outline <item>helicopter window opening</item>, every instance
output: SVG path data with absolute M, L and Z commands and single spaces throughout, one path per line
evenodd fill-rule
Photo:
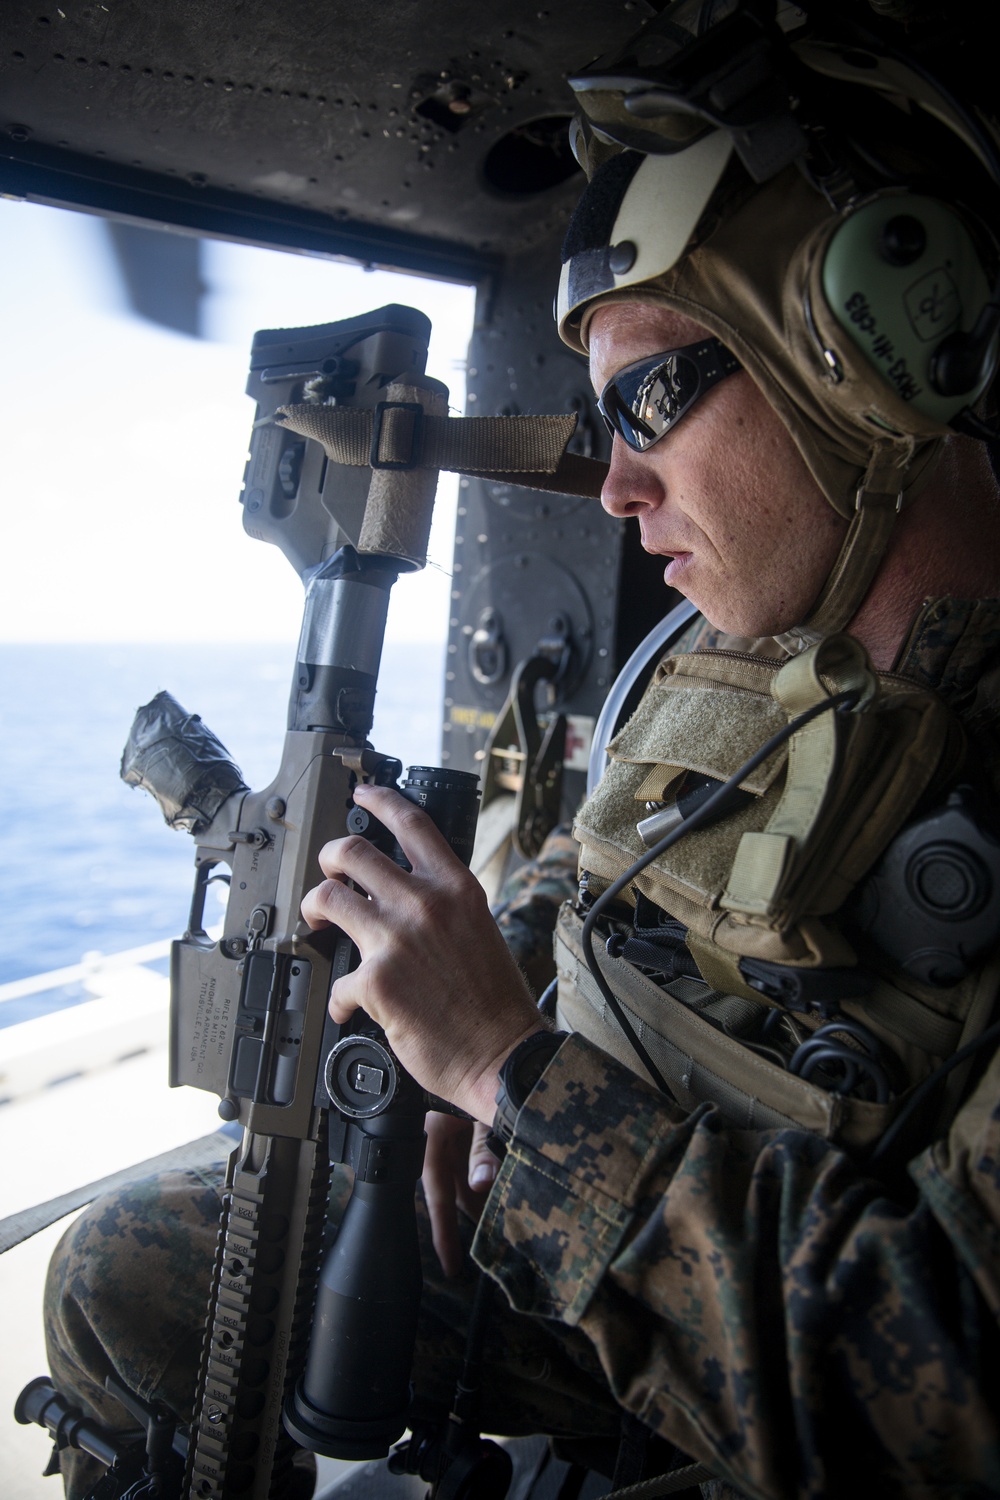
M 570 116 L 559 115 L 545 117 L 516 127 L 496 142 L 487 155 L 483 167 L 483 177 L 490 188 L 503 195 L 525 197 L 555 188 L 580 171 L 569 145 Z
M 192 871 L 191 843 L 164 829 L 152 800 L 133 796 L 118 780 L 118 760 L 136 708 L 164 687 L 215 730 L 253 787 L 267 785 L 278 765 L 302 609 L 302 583 L 279 550 L 244 534 L 238 497 L 254 408 L 244 392 L 253 331 L 331 321 L 394 302 L 420 307 L 434 328 L 427 371 L 449 385 L 451 410 L 464 411 L 466 355 L 474 308 L 474 288 L 287 253 L 145 230 L 158 254 L 143 308 L 156 313 L 155 283 L 180 243 L 186 297 L 196 296 L 198 338 L 135 316 L 132 286 L 143 278 L 141 248 L 124 268 L 107 224 L 91 215 L 0 199 L 0 234 L 6 254 L 0 308 L 5 337 L 0 414 L 3 491 L 31 502 L 9 507 L 5 583 L 0 602 L 0 681 L 6 732 L 0 739 L 3 784 L 18 788 L 0 878 L 0 1030 L 16 1018 L 3 986 L 81 962 L 85 953 L 112 954 L 180 933 L 187 917 Z M 377 748 L 410 764 L 439 762 L 457 477 L 445 475 L 439 488 L 427 570 L 402 577 L 392 592 L 373 736 Z M 18 998 L 16 1020 L 26 1019 L 45 996 Z M 70 997 L 89 1002 L 94 992 L 75 979 Z M 328 496 L 337 476 L 332 464 L 324 477 Z M 59 454 L 58 463 L 40 463 L 38 454 Z
M 244 534 L 238 500 L 254 408 L 244 392 L 254 330 L 325 323 L 394 302 L 418 306 L 432 318 L 433 336 L 427 371 L 449 385 L 452 409 L 462 411 L 474 289 L 301 256 L 164 234 L 157 249 L 188 265 L 180 309 L 201 338 L 135 316 L 126 275 L 105 222 L 87 215 L 0 198 L 2 364 L 0 370 L 0 483 L 6 496 L 4 588 L 0 593 L 0 776 L 8 795 L 0 876 L 0 1159 L 0 1218 L 215 1130 L 218 1099 L 197 1089 L 168 1089 L 168 942 L 187 925 L 194 872 L 192 841 L 165 828 L 152 798 L 133 794 L 118 780 L 119 757 L 136 708 L 165 687 L 217 732 L 252 786 L 265 787 L 277 770 L 301 619 L 302 585 L 280 551 Z M 377 748 L 411 763 L 438 763 L 457 479 L 447 475 L 439 490 L 427 569 L 393 588 L 373 734 Z M 62 1221 L 0 1258 L 0 1295 L 8 1312 L 0 1403 L 9 1414 L 18 1391 L 46 1366 L 41 1309 L 44 1266 L 66 1224 Z M 3 1446 L 4 1493 L 42 1493 L 37 1433 L 11 1423 Z M 227 887 L 216 881 L 205 904 L 205 924 L 217 931 Z M 161 317 L 162 300 L 143 272 L 141 255 L 131 257 L 150 311 Z

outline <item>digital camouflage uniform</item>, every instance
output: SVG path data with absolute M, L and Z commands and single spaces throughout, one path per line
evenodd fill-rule
M 226 1170 L 222 1162 L 212 1170 L 181 1170 L 141 1180 L 96 1202 L 73 1223 L 53 1256 L 46 1290 L 45 1321 L 50 1373 L 56 1385 L 110 1426 L 129 1426 L 120 1407 L 103 1389 L 105 1376 L 113 1372 L 143 1399 L 162 1399 L 186 1420 L 193 1399 Z M 620 1423 L 589 1341 L 576 1331 L 556 1342 L 541 1322 L 496 1312 L 488 1337 L 486 1361 L 504 1375 L 488 1384 L 484 1430 L 524 1436 L 541 1431 L 573 1437 L 616 1439 Z M 464 1351 L 465 1327 L 478 1274 L 468 1256 L 462 1275 L 446 1281 L 434 1254 L 422 1198 L 417 1194 L 425 1289 L 415 1355 L 419 1379 L 415 1417 L 443 1418 L 450 1407 Z M 576 891 L 577 846 L 566 829 L 555 830 L 535 861 L 516 872 L 503 888 L 496 914 L 511 950 L 539 993 L 555 972 L 551 956 L 552 933 L 560 904 Z M 65 1449 L 60 1458 L 67 1497 L 79 1500 L 104 1472 L 102 1465 L 82 1453 Z M 350 1193 L 349 1178 L 342 1168 L 335 1173 L 328 1227 L 332 1235 Z M 311 1494 L 310 1459 L 294 1496 Z M 464 1224 L 466 1250 L 472 1242 L 472 1226 Z
M 568 826 L 559 826 L 549 835 L 536 858 L 515 871 L 504 884 L 493 911 L 506 943 L 537 998 L 541 996 L 556 973 L 552 950 L 552 937 L 561 904 L 576 895 L 579 848 Z
M 215 1170 L 183 1170 L 144 1179 L 97 1202 L 74 1222 L 54 1254 L 46 1290 L 45 1315 L 49 1367 L 54 1383 L 110 1426 L 133 1426 L 103 1388 L 104 1376 L 113 1372 L 144 1399 L 162 1399 L 186 1420 L 193 1400 L 221 1205 L 224 1163 Z M 616 1438 L 619 1424 L 602 1379 L 599 1364 L 585 1336 L 574 1331 L 556 1344 L 542 1323 L 497 1311 L 487 1338 L 486 1362 L 503 1370 L 503 1380 L 489 1383 L 482 1422 L 486 1430 L 521 1436 L 543 1431 L 572 1436 Z M 440 1420 L 450 1408 L 465 1346 L 465 1327 L 478 1273 L 468 1255 L 461 1275 L 446 1281 L 435 1258 L 422 1198 L 417 1196 L 426 1290 L 414 1353 L 419 1385 L 413 1419 Z M 81 1452 L 63 1450 L 60 1463 L 69 1500 L 80 1500 L 105 1470 Z M 346 1173 L 338 1171 L 331 1196 L 330 1229 L 334 1230 L 351 1191 Z M 290 1492 L 289 1500 L 312 1493 L 312 1481 Z M 463 1236 L 468 1250 L 473 1228 L 466 1223 Z
M 726 1480 L 704 1488 L 714 1496 L 838 1497 L 871 1481 L 883 1496 L 985 1496 L 1000 1493 L 997 1408 L 986 1399 L 1000 1364 L 1000 1059 L 994 1059 L 949 1133 L 911 1164 L 912 1192 L 891 1196 L 845 1155 L 805 1130 L 742 1131 L 729 1128 L 709 1105 L 687 1114 L 579 1035 L 561 1047 L 519 1115 L 516 1133 L 476 1234 L 474 1253 L 525 1319 L 502 1309 L 494 1321 L 487 1357 L 485 1431 L 616 1435 L 618 1404 Z M 190 1401 L 218 1209 L 219 1178 L 188 1173 L 140 1184 L 95 1206 L 72 1227 L 53 1259 L 46 1308 L 53 1378 L 114 1420 L 100 1381 L 112 1366 L 142 1395 L 160 1394 L 182 1412 Z M 997 769 L 1000 605 L 942 602 L 925 608 L 900 654 L 897 670 L 938 691 L 963 718 L 976 754 Z M 445 1283 L 428 1248 L 415 1374 L 424 1410 L 447 1405 L 460 1356 L 472 1271 Z M 575 845 L 562 830 L 503 893 L 498 918 L 520 963 L 552 931 L 559 902 L 576 888 Z M 66 1482 L 72 1500 L 85 1493 L 88 1471 L 77 1458 Z M 702 627 L 684 645 L 717 646 L 718 634 Z
M 1000 1344 L 1000 1055 L 994 1057 L 948 1133 L 909 1164 L 910 1186 L 892 1194 L 843 1153 L 806 1130 L 735 1130 L 709 1105 L 687 1113 L 578 1034 L 560 1049 L 521 1111 L 511 1146 L 477 1231 L 473 1254 L 501 1284 L 514 1307 L 583 1330 L 594 1343 L 616 1398 L 653 1429 L 754 1497 L 839 1497 L 869 1482 L 882 1497 L 981 1496 L 1000 1494 L 1000 1414 L 994 1397 Z M 1000 668 L 1000 604 L 938 601 L 926 606 L 900 653 L 896 670 L 937 691 L 963 718 L 975 760 L 996 779 Z M 698 645 L 721 643 L 706 631 Z

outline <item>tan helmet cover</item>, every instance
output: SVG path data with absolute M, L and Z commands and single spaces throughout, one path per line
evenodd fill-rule
M 597 307 L 613 301 L 651 302 L 679 311 L 709 329 L 735 353 L 789 432 L 826 499 L 852 525 L 836 565 L 805 626 L 821 634 L 842 628 L 855 612 L 868 589 L 889 538 L 897 509 L 923 485 L 937 461 L 948 427 L 917 412 L 891 390 L 827 309 L 820 282 L 825 246 L 844 220 L 793 166 L 721 213 L 691 250 L 648 279 L 621 284 L 564 313 L 559 333 L 570 347 L 586 353 L 588 323 Z

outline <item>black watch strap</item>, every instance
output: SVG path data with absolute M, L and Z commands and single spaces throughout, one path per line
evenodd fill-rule
M 509 1055 L 498 1073 L 499 1086 L 495 1098 L 497 1107 L 491 1134 L 505 1144 L 513 1137 L 517 1115 L 528 1096 L 569 1034 L 565 1032 L 540 1031 L 534 1033 L 516 1046 Z

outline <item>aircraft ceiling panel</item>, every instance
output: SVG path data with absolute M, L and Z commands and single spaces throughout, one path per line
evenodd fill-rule
M 572 105 L 564 74 L 617 43 L 655 9 L 640 0 L 522 0 L 490 8 L 455 0 L 386 0 L 365 7 L 338 0 L 243 0 L 221 5 L 215 0 L 60 0 L 5 0 L 0 19 L 0 189 L 193 228 L 259 238 L 248 226 L 256 215 L 279 226 L 270 239 L 295 244 L 295 225 L 306 248 L 327 248 L 405 264 L 409 245 L 451 242 L 471 265 L 530 249 L 552 237 L 580 192 L 580 177 L 566 146 L 565 125 Z

